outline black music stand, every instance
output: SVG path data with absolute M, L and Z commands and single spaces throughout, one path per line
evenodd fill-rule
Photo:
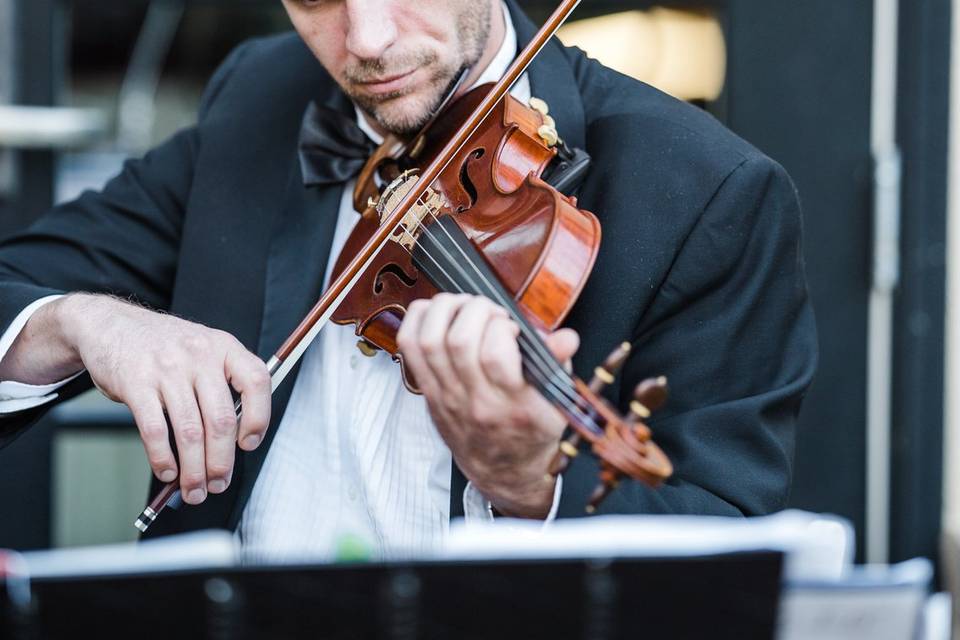
M 187 638 L 313 638 L 482 639 L 589 638 L 593 639 L 644 638 L 774 638 L 783 557 L 780 552 L 756 551 L 702 557 L 466 562 L 433 562 L 232 568 L 224 570 L 157 573 L 144 575 L 45 579 L 33 582 L 29 624 L 8 632 L 50 639 L 86 637 L 180 640 Z

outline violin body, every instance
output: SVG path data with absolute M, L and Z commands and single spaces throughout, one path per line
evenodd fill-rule
M 508 95 L 431 186 L 439 205 L 434 215 L 451 217 L 480 254 L 515 301 L 525 318 L 538 329 L 551 332 L 560 326 L 584 286 L 595 261 L 601 237 L 599 221 L 592 213 L 579 209 L 574 198 L 567 198 L 539 178 L 557 152 L 538 132 L 550 119 Z M 416 266 L 411 247 L 418 232 L 412 229 L 407 243 L 391 242 L 382 252 L 376 265 L 361 275 L 361 279 L 330 319 L 339 324 L 353 324 L 364 341 L 397 357 L 396 335 L 408 304 L 416 299 L 429 298 L 441 291 Z M 490 88 L 483 85 L 458 99 L 428 130 L 415 161 L 428 163 Z M 366 208 L 336 262 L 332 278 L 337 276 L 380 225 L 382 216 L 375 205 Z M 431 217 L 420 222 L 427 233 L 438 222 Z M 415 391 L 416 385 L 404 372 L 407 386 Z

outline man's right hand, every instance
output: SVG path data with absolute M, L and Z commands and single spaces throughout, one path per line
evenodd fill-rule
M 134 415 L 152 470 L 161 481 L 170 482 L 178 476 L 184 500 L 192 505 L 202 502 L 209 493 L 222 493 L 230 485 L 236 444 L 248 452 L 259 445 L 269 424 L 271 407 L 270 377 L 265 364 L 230 334 L 102 295 L 72 294 L 46 305 L 33 315 L 0 364 L 0 379 L 36 384 L 50 384 L 85 367 L 98 388 L 110 399 L 126 404 Z M 238 426 L 230 387 L 240 393 L 244 414 Z M 180 468 L 170 446 L 166 411 L 179 455 Z

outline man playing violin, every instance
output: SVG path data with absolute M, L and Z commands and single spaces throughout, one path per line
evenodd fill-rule
M 341 533 L 359 533 L 384 554 L 432 549 L 442 542 L 451 516 L 486 519 L 501 515 L 545 520 L 580 514 L 596 480 L 596 462 L 581 455 L 559 481 L 544 478 L 566 420 L 523 379 L 516 325 L 500 307 L 483 297 L 445 294 L 411 304 L 397 337 L 401 352 L 424 395 L 406 392 L 395 364 L 384 354 L 358 351 L 353 327 L 326 326 L 295 373 L 272 395 L 265 360 L 311 306 L 358 217 L 351 199 L 354 175 L 330 175 L 330 159 L 309 151 L 315 105 L 352 121 L 375 145 L 387 135 L 410 137 L 428 121 L 464 69 L 464 90 L 498 78 L 536 29 L 513 1 L 283 0 L 297 33 L 255 40 L 238 47 L 216 72 L 202 99 L 198 122 L 122 170 L 104 189 L 55 208 L 29 229 L 0 244 L 0 443 L 11 441 L 50 406 L 93 385 L 131 409 L 157 482 L 178 479 L 186 505 L 163 513 L 150 535 L 215 526 L 236 529 L 246 545 L 271 557 L 321 550 Z M 638 379 L 665 373 L 671 380 L 672 400 L 652 423 L 658 441 L 675 464 L 675 477 L 659 491 L 627 482 L 602 505 L 599 512 L 752 515 L 782 509 L 788 493 L 796 416 L 815 367 L 816 339 L 800 254 L 800 213 L 794 189 L 784 170 L 702 112 L 612 71 L 553 40 L 511 91 L 516 99 L 544 98 L 564 140 L 589 152 L 594 164 L 578 189 L 580 206 L 598 214 L 605 235 L 595 269 L 565 327 L 545 338 L 555 357 L 586 373 L 622 340 L 636 346 L 609 397 L 625 405 Z M 240 395 L 244 413 L 237 423 L 231 389 Z

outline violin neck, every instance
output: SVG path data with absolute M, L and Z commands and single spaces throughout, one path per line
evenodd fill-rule
M 575 379 L 552 354 L 540 334 L 524 315 L 511 294 L 502 284 L 482 255 L 450 216 L 443 216 L 422 228 L 413 252 L 414 265 L 441 291 L 485 296 L 506 309 L 521 330 L 518 338 L 525 379 L 566 415 L 571 422 L 582 423 L 583 427 L 599 435 L 603 430 L 606 420 L 580 392 Z

